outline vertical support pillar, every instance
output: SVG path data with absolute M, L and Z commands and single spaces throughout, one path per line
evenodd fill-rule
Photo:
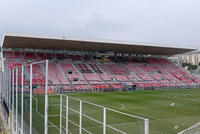
M 103 111 L 103 134 L 106 134 L 106 108 L 104 106 Z
M 44 132 L 45 130 L 44 134 L 48 134 L 48 60 L 46 60 L 46 65 L 45 80 L 45 121 L 44 128 L 45 126 L 44 130 L 45 128 Z
M 24 129 L 23 124 L 23 115 L 24 105 L 23 107 L 24 101 L 23 103 L 24 95 L 24 74 L 23 76 L 24 72 L 24 69 L 22 65 L 21 79 L 21 134 L 23 134 L 23 127 Z
M 60 94 L 60 134 L 62 134 L 62 94 Z
M 29 126 L 30 130 L 29 134 L 32 134 L 32 64 L 30 64 L 30 125 L 29 123 L 30 127 Z
M 68 134 L 68 96 L 66 96 L 66 134 Z
M 79 115 L 80 113 L 79 117 L 80 115 L 79 120 L 79 134 L 82 134 L 82 100 L 80 100 L 80 111 Z
M 149 120 L 147 119 L 143 120 L 145 121 L 145 134 L 149 134 Z
M 15 120 L 16 124 L 16 133 L 18 133 L 18 70 L 16 67 L 16 122 Z

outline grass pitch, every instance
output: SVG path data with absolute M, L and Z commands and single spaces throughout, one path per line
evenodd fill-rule
M 150 130 L 150 134 L 175 134 L 183 130 L 192 126 L 200 121 L 200 89 L 181 89 L 177 90 L 169 90 L 147 91 L 121 92 L 94 93 L 69 93 L 64 95 L 70 96 L 91 102 L 110 108 L 134 115 L 140 116 L 149 119 Z M 133 134 L 137 134 L 144 133 L 144 122 L 141 120 L 130 118 L 126 116 L 122 116 L 111 111 L 107 111 L 107 124 L 120 130 L 127 133 Z M 58 116 L 60 113 L 60 100 L 59 96 L 49 96 L 49 122 L 49 133 L 54 134 L 59 133 L 60 123 L 60 117 Z M 36 112 L 36 100 L 35 102 L 33 98 L 33 108 L 35 111 L 33 111 L 33 126 L 38 133 L 43 133 L 44 121 L 42 117 L 44 114 L 44 96 L 40 95 L 34 95 L 37 99 L 38 106 L 37 110 L 41 115 Z M 75 110 L 69 110 L 69 119 L 74 122 L 69 122 L 69 131 L 73 133 L 79 133 L 79 128 L 74 124 L 79 124 L 79 114 L 75 111 L 79 111 L 79 102 L 75 100 L 69 100 L 69 107 Z M 100 122 L 103 122 L 103 109 L 83 103 L 83 114 L 84 114 Z M 103 130 L 102 124 L 93 121 L 83 116 L 83 128 L 87 129 L 82 131 L 82 133 L 86 133 L 87 130 L 95 134 L 100 134 Z M 66 108 L 62 107 L 63 116 L 62 118 L 63 126 L 62 130 L 64 131 L 65 125 L 65 109 Z M 118 134 L 118 132 L 114 131 L 107 126 L 107 133 L 112 134 Z M 26 98 L 24 103 L 28 104 L 30 99 Z M 65 105 L 65 98 L 63 97 L 62 105 Z M 28 116 L 25 114 L 25 120 L 28 120 Z M 25 112 L 28 113 L 28 107 Z M 50 127 L 53 125 L 50 123 L 53 123 L 54 127 Z

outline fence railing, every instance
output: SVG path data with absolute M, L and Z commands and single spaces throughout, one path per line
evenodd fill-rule
M 44 61 L 36 62 L 25 65 L 15 68 L 11 70 L 6 70 L 0 73 L 0 82 L 1 99 L 5 101 L 8 108 L 8 124 L 10 125 L 11 131 L 14 134 L 57 134 L 80 133 L 78 134 L 87 133 L 91 134 L 94 133 L 99 133 L 103 134 L 110 133 L 116 133 L 127 134 L 131 133 L 144 134 L 149 134 L 149 120 L 143 117 L 135 116 L 125 113 L 106 107 L 83 100 L 71 97 L 66 94 L 50 94 L 50 87 L 48 74 L 49 64 L 48 60 Z M 40 66 L 43 71 L 41 72 Z

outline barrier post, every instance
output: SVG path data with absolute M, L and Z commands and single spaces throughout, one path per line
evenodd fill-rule
M 15 119 L 16 125 L 16 133 L 18 133 L 18 70 L 16 67 L 16 92 L 15 90 L 16 94 L 16 121 Z
M 80 100 L 80 112 L 79 115 L 80 113 L 79 117 L 80 115 L 79 119 L 80 117 L 79 122 L 79 134 L 82 134 L 82 100 Z
M 149 134 L 149 120 L 147 119 L 143 120 L 145 121 L 145 134 Z
M 32 134 L 32 64 L 30 64 L 30 130 L 29 134 Z
M 24 69 L 22 65 L 21 79 L 21 133 L 23 134 L 23 112 L 24 106 L 23 105 L 24 101 L 23 103 L 24 95 L 24 86 L 23 88 L 24 84 L 24 77 L 23 72 L 24 74 Z
M 106 108 L 104 106 L 103 111 L 103 134 L 106 134 Z
M 43 133 L 48 134 L 48 60 L 46 60 L 46 64 L 45 77 L 45 125 L 44 123 L 45 131 L 44 129 L 45 132 Z
M 60 134 L 62 134 L 62 94 L 60 94 Z
M 66 134 L 68 134 L 68 96 L 66 96 Z
M 14 128 L 15 130 L 14 125 L 14 69 L 12 69 L 12 134 L 14 134 Z

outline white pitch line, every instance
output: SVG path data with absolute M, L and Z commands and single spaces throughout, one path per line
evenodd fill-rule
M 191 130 L 197 126 L 199 126 L 200 124 L 200 122 L 199 122 L 194 125 L 184 130 L 183 130 L 177 134 L 184 134 L 186 132 Z

